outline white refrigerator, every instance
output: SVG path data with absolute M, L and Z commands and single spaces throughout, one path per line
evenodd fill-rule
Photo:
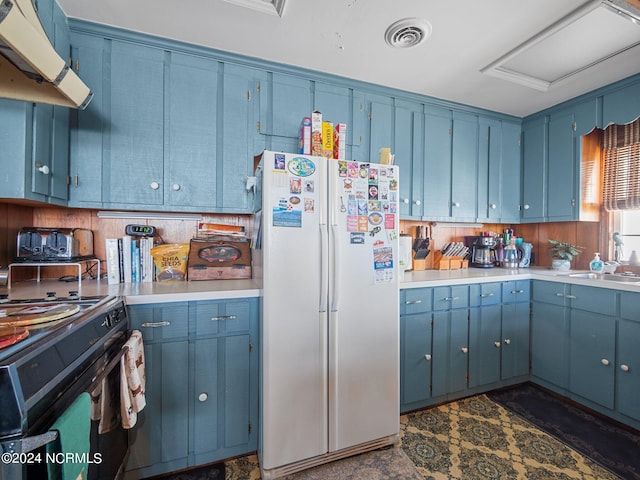
M 399 170 L 397 166 L 363 163 L 265 151 L 262 158 L 260 233 L 258 245 L 263 284 L 263 305 L 261 331 L 261 423 L 259 457 L 263 480 L 268 480 L 341 458 L 399 442 L 399 219 L 398 196 Z

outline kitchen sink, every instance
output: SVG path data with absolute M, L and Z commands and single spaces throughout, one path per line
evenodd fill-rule
M 606 274 L 601 276 L 603 280 L 619 282 L 630 283 L 640 283 L 640 275 L 632 274 Z

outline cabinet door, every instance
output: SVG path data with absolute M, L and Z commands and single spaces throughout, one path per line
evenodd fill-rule
M 610 409 L 614 407 L 615 350 L 616 322 L 615 318 L 572 308 L 570 322 L 570 373 L 569 388 L 571 392 L 583 397 Z
M 547 181 L 548 207 L 547 217 L 549 221 L 573 220 L 575 216 L 576 205 L 575 184 L 576 161 L 575 156 L 573 121 L 573 113 L 564 111 L 550 116 L 548 127 L 548 177 Z
M 266 83 L 266 74 L 255 69 L 231 64 L 225 64 L 223 81 L 222 114 L 218 122 L 218 139 L 221 155 L 217 162 L 218 168 L 216 191 L 216 203 L 218 211 L 244 213 L 250 213 L 253 208 L 250 195 L 246 188 L 246 177 L 254 175 L 253 161 L 254 155 L 258 155 L 265 149 L 264 136 L 260 135 L 256 126 L 259 113 L 258 111 L 259 103 L 256 94 L 259 85 Z
M 44 196 L 48 196 L 50 192 L 50 183 L 53 173 L 52 162 L 52 139 L 51 135 L 53 120 L 53 105 L 37 103 L 33 105 L 34 116 L 33 135 L 33 155 L 32 182 L 31 191 Z
M 347 146 L 352 144 L 351 118 L 352 98 L 350 89 L 343 87 L 339 87 L 316 81 L 314 93 L 314 104 L 313 109 L 322 112 L 324 120 L 332 122 L 334 126 L 338 123 L 343 123 L 347 124 Z M 347 149 L 346 158 L 351 158 L 350 153 L 350 149 Z
M 469 351 L 469 313 L 468 309 L 460 309 L 450 311 L 449 365 L 449 386 L 448 393 L 453 393 L 460 392 L 467 389 L 468 383 Z
M 477 217 L 477 184 L 478 176 L 477 172 L 478 132 L 478 119 L 476 115 L 453 112 L 453 135 L 452 139 L 451 176 L 451 217 L 457 220 L 463 220 L 474 221 Z
M 392 136 L 393 128 L 394 111 L 393 110 L 392 99 L 388 98 L 384 98 L 380 100 L 374 99 L 369 104 L 370 131 L 369 138 L 369 161 L 375 164 L 379 162 L 381 148 L 390 148 L 394 145 Z
M 165 125 L 166 136 L 164 194 L 170 206 L 215 209 L 217 196 L 217 182 L 220 172 L 217 155 L 218 128 L 217 121 L 218 99 L 218 63 L 209 59 L 185 54 L 171 53 L 167 76 L 166 91 L 166 109 L 167 113 Z
M 546 148 L 547 131 L 546 118 L 522 125 L 523 144 L 522 197 L 522 203 L 521 220 L 527 222 L 544 221 L 546 202 L 547 153 Z
M 501 328 L 502 310 L 500 304 L 474 308 L 470 309 L 469 330 L 469 387 L 475 387 L 498 382 L 501 376 Z
M 531 371 L 532 375 L 565 389 L 568 385 L 568 364 L 569 360 L 568 349 L 568 319 L 567 308 L 562 306 L 537 302 L 534 302 L 532 310 L 531 325 Z
M 133 326 L 140 326 L 143 330 L 145 358 L 146 388 L 147 405 L 139 415 L 137 424 L 130 434 L 130 453 L 125 470 L 139 470 L 135 477 L 147 477 L 175 470 L 186 468 L 189 439 L 189 376 L 184 373 L 189 371 L 189 343 L 183 335 L 173 338 L 172 332 L 177 333 L 172 325 L 153 327 L 143 327 L 145 318 L 161 323 L 164 316 L 152 308 L 134 309 L 129 310 Z M 157 338 L 168 337 L 166 341 L 153 341 L 148 333 L 152 328 Z M 185 326 L 184 333 L 186 334 L 187 317 L 181 319 Z
M 103 131 L 104 138 L 103 197 L 105 203 L 130 205 L 144 208 L 163 204 L 164 114 L 164 52 L 159 49 L 113 40 L 109 44 L 111 48 L 110 71 L 106 72 L 108 91 L 108 122 Z
M 106 40 L 95 36 L 72 33 L 72 56 L 75 61 L 76 72 L 93 92 L 93 99 L 85 110 L 75 110 L 71 112 L 70 125 L 70 169 L 71 183 L 69 191 L 69 205 L 73 207 L 98 208 L 102 207 L 102 174 L 104 150 L 103 145 L 103 130 L 108 123 L 108 96 L 105 74 L 108 69 L 109 57 Z
M 295 138 L 297 143 L 300 124 L 303 117 L 311 115 L 313 102 L 312 95 L 312 84 L 310 80 L 294 76 L 278 73 L 272 73 L 270 80 L 266 85 L 261 85 L 260 96 L 260 133 L 281 137 Z
M 501 156 L 502 134 L 500 121 L 481 117 L 479 121 L 478 162 L 478 179 L 477 183 L 478 195 L 477 205 L 478 209 L 478 218 L 482 220 L 493 220 L 497 222 L 501 218 L 502 202 L 502 177 Z
M 409 404 L 430 398 L 431 376 L 432 336 L 431 313 L 421 313 L 423 314 L 405 315 L 401 316 L 401 405 Z
M 506 380 L 515 377 L 529 374 L 530 360 L 530 306 L 528 302 L 507 304 L 502 306 L 502 335 L 501 358 L 501 379 Z
M 425 147 L 424 180 L 424 216 L 430 218 L 450 218 L 451 180 L 451 153 L 452 149 L 451 138 L 452 123 L 450 110 L 427 107 L 425 118 Z
M 402 102 L 396 102 L 395 109 L 395 131 L 393 151 L 395 155 L 394 163 L 400 167 L 400 182 L 399 187 L 400 215 L 404 218 L 421 218 L 423 213 L 423 158 L 422 151 L 424 126 L 423 121 L 424 117 L 421 111 L 421 105 Z
M 501 198 L 501 222 L 518 222 L 520 218 L 521 184 L 521 135 L 522 129 L 520 124 L 506 122 L 502 122 L 501 129 L 501 171 L 499 176 L 500 180 Z M 491 219 L 495 219 L 492 215 Z
M 610 123 L 625 124 L 632 122 L 640 116 L 640 82 L 636 82 L 605 95 L 602 102 L 603 118 L 602 126 L 607 127 Z
M 618 363 L 616 367 L 616 392 L 617 410 L 622 414 L 640 421 L 640 403 L 638 400 L 640 397 L 640 360 L 638 352 L 637 342 L 640 337 L 640 322 L 620 319 L 618 325 L 618 340 L 617 347 Z

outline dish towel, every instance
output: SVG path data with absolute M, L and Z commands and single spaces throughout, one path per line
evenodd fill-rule
M 125 350 L 121 360 L 121 412 L 123 428 L 129 429 L 136 425 L 137 415 L 146 405 L 145 392 L 145 375 L 144 352 L 142 336 L 140 331 L 134 329 L 129 339 L 123 347 Z
M 59 457 L 63 461 L 47 462 L 48 480 L 83 480 L 87 478 L 88 461 L 90 452 L 90 425 L 91 399 L 89 393 L 82 393 L 63 414 L 59 417 L 50 429 L 58 431 L 58 438 L 46 446 L 47 454 Z M 73 454 L 73 461 L 66 461 L 61 455 Z
M 111 375 L 107 375 L 95 389 L 91 394 L 91 421 L 99 421 L 98 430 L 98 434 L 104 434 L 114 429 L 119 424 L 119 407 L 118 403 L 119 399 L 118 393 L 119 389 L 119 376 Z

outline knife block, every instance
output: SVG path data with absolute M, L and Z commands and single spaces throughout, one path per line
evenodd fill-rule
M 464 269 L 468 268 L 468 260 L 460 256 L 444 256 L 441 251 L 436 251 L 434 258 L 434 269 L 441 270 L 451 270 Z

